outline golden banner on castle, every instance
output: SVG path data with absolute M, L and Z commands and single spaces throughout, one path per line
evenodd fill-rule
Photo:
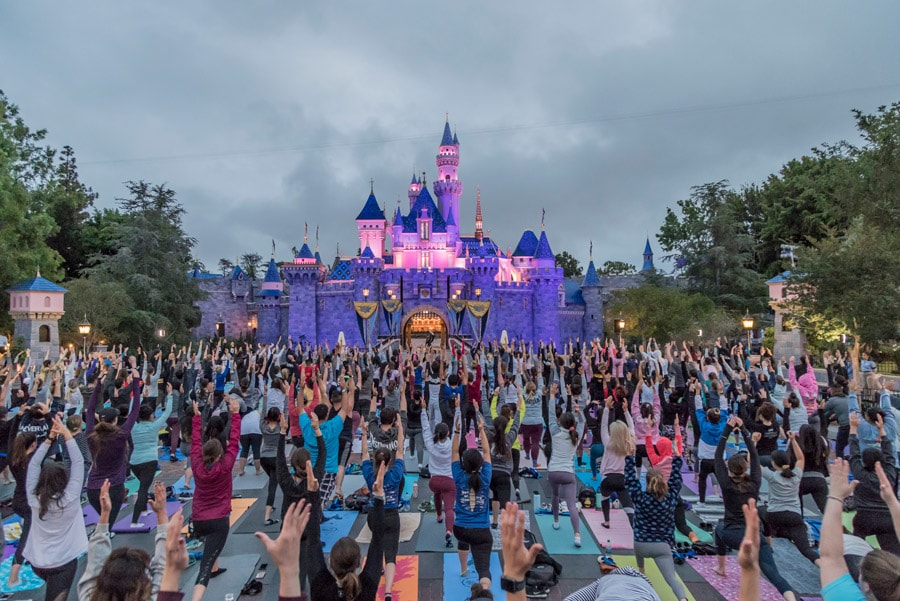
M 393 313 L 397 311 L 401 308 L 402 304 L 399 299 L 390 299 L 386 300 L 381 301 L 384 311 L 388 313 Z
M 447 301 L 447 305 L 448 309 L 454 313 L 459 314 L 467 308 L 467 301 L 460 299 L 451 299 Z
M 378 307 L 378 302 L 355 302 L 353 303 L 356 314 L 363 319 L 369 319 L 376 311 Z
M 491 301 L 470 301 L 466 301 L 467 308 L 472 316 L 480 319 L 486 315 L 490 308 Z

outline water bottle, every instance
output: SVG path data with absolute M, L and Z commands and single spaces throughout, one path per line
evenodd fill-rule
M 608 558 L 611 554 L 611 542 L 609 538 L 606 543 L 606 545 L 604 549 L 604 556 Z
M 533 494 L 533 498 L 534 510 L 536 513 L 540 508 L 541 510 L 541 498 L 539 493 L 538 492 L 534 492 Z
M 412 496 L 415 498 L 419 497 L 418 496 L 418 482 L 416 481 L 413 486 L 412 491 Z

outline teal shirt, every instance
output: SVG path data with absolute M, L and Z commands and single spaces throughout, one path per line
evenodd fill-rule
M 167 419 L 172 412 L 173 400 L 170 394 L 166 400 L 166 407 L 158 418 L 150 421 L 137 421 L 132 430 L 131 435 L 133 450 L 130 461 L 131 465 L 136 465 L 158 460 L 158 442 L 159 430 L 164 427 Z

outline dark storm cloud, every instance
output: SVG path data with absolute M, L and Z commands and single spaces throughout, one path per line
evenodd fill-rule
M 33 127 L 48 127 L 51 144 L 75 146 L 84 180 L 101 194 L 100 205 L 110 206 L 129 178 L 170 183 L 189 212 L 187 228 L 200 242 L 196 253 L 208 266 L 251 250 L 267 256 L 274 238 L 281 258 L 302 241 L 304 222 L 320 226 L 322 257 L 356 252 L 354 219 L 368 193 L 371 177 L 380 203 L 392 214 L 414 170 L 435 177 L 434 158 L 446 110 L 461 139 L 462 229 L 472 230 L 476 186 L 482 190 L 486 225 L 503 248 L 514 247 L 523 228 L 538 228 L 543 207 L 554 251 L 568 250 L 584 261 L 592 238 L 595 258 L 639 262 L 644 236 L 656 233 L 666 209 L 698 183 L 728 178 L 736 187 L 759 180 L 818 143 L 855 137 L 850 108 L 869 110 L 900 97 L 900 54 L 894 29 L 900 13 L 897 2 L 809 2 L 788 3 L 653 2 L 567 3 L 435 3 L 5 3 L 0 11 L 0 84 Z

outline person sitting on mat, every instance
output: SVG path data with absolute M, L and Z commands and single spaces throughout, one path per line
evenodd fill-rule
M 342 537 L 333 545 L 326 565 L 322 544 L 312 544 L 311 575 L 311 601 L 332 601 L 336 599 L 347 601 L 374 601 L 379 587 L 382 567 L 384 532 L 384 509 L 386 497 L 383 484 L 387 465 L 382 464 L 377 471 L 371 488 L 373 503 L 368 515 L 372 537 L 368 550 L 365 566 L 359 574 L 361 552 L 359 544 L 351 537 Z M 307 481 L 313 504 L 317 508 L 321 503 L 319 496 L 319 484 L 313 473 L 311 463 L 307 462 Z M 311 510 L 308 527 L 310 540 L 320 541 L 321 513 Z M 280 598 L 288 597 L 300 598 L 299 582 L 295 594 L 285 595 L 283 583 L 279 593 Z M 285 567 L 293 568 L 299 560 L 292 558 L 292 562 L 285 562 Z M 285 573 L 278 563 L 283 582 Z M 287 518 L 282 533 L 287 529 Z M 293 576 L 290 581 L 297 582 Z
M 684 586 L 676 574 L 672 551 L 675 546 L 674 530 L 675 526 L 675 513 L 682 481 L 681 469 L 682 461 L 680 449 L 676 447 L 672 458 L 668 478 L 657 468 L 650 468 L 646 474 L 646 491 L 642 487 L 635 468 L 636 460 L 635 455 L 630 455 L 625 458 L 625 481 L 635 508 L 633 525 L 634 533 L 634 547 L 638 569 L 644 574 L 644 558 L 653 558 L 658 568 L 675 595 L 680 601 L 685 601 L 687 597 Z
M 462 426 L 459 408 L 460 395 L 454 395 L 450 400 L 451 407 L 455 408 L 452 460 L 452 470 L 457 492 L 454 507 L 456 519 L 452 532 L 458 541 L 458 552 L 460 563 L 460 576 L 465 577 L 468 572 L 468 555 L 471 548 L 474 563 L 481 585 L 486 589 L 491 587 L 490 558 L 493 541 L 490 526 L 490 506 L 488 495 L 492 474 L 491 453 L 484 422 L 484 417 L 477 413 L 476 422 L 481 443 L 481 453 L 475 448 L 466 449 L 460 458 L 459 452 Z
M 361 447 L 362 472 L 367 486 L 372 489 L 376 473 L 384 466 L 387 470 L 383 477 L 384 501 L 384 511 L 379 519 L 383 521 L 383 547 L 385 590 L 384 601 L 391 601 L 391 592 L 396 571 L 396 559 L 399 547 L 400 527 L 399 506 L 404 480 L 405 464 L 403 460 L 403 443 L 404 437 L 403 420 L 396 418 L 396 432 L 399 451 L 395 457 L 390 449 L 382 447 L 375 451 L 373 460 L 369 459 L 367 425 L 363 422 L 363 443 Z M 367 525 L 374 532 L 372 521 L 374 518 L 370 511 L 367 515 Z
M 724 521 L 719 523 L 714 531 L 718 565 L 715 571 L 719 576 L 725 577 L 725 557 L 729 548 L 736 549 L 740 548 L 746 526 L 743 507 L 751 499 L 758 500 L 761 477 L 761 470 L 755 445 L 749 432 L 739 417 L 732 417 L 726 423 L 727 427 L 720 437 L 715 454 L 715 464 L 716 476 L 721 486 L 724 506 Z M 787 601 L 796 601 L 797 597 L 790 585 L 779 572 L 775 562 L 772 548 L 764 537 L 760 540 L 759 562 L 762 573 Z M 726 464 L 724 457 L 725 446 L 732 431 L 743 436 L 749 455 L 749 459 L 742 453 L 732 455 Z

